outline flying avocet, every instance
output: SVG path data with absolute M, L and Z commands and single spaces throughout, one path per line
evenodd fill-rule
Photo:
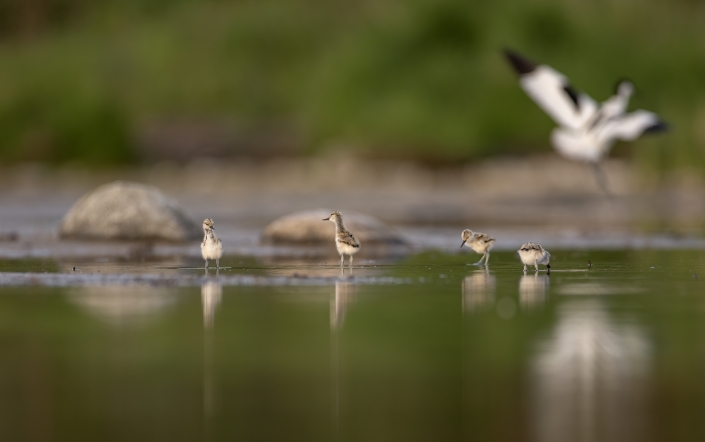
M 564 75 L 547 65 L 537 65 L 513 51 L 505 49 L 505 55 L 519 76 L 521 88 L 560 126 L 552 131 L 551 140 L 554 147 L 560 154 L 570 159 L 592 164 L 599 184 L 604 191 L 608 193 L 604 178 L 598 163 L 607 155 L 615 140 L 633 141 L 646 132 L 664 131 L 667 127 L 657 114 L 644 110 L 626 112 L 634 87 L 630 81 L 623 80 L 618 83 L 615 94 L 599 105 L 589 96 L 572 88 Z

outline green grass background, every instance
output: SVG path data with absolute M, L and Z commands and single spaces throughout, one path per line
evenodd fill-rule
M 575 86 L 601 101 L 608 97 L 617 79 L 628 76 L 638 86 L 631 107 L 658 111 L 673 127 L 668 135 L 643 138 L 630 147 L 617 146 L 617 155 L 632 155 L 644 167 L 662 170 L 685 167 L 700 170 L 705 164 L 705 5 L 698 1 L 616 0 L 581 2 L 570 0 L 498 0 L 491 2 L 460 2 L 444 0 L 377 1 L 267 0 L 251 1 L 183 0 L 45 0 L 33 2 L 0 1 L 0 161 L 84 162 L 91 164 L 115 164 L 141 161 L 136 141 L 145 126 L 160 120 L 237 120 L 242 131 L 281 125 L 294 130 L 301 154 L 312 154 L 341 145 L 365 155 L 454 163 L 500 154 L 550 152 L 548 136 L 553 123 L 523 92 L 500 53 L 505 45 L 568 74 Z

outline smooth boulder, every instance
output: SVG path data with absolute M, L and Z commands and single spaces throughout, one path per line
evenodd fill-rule
M 72 207 L 60 222 L 59 237 L 66 238 L 106 240 L 160 240 L 178 242 L 199 239 L 201 235 L 199 226 L 186 216 L 184 212 L 175 201 L 167 197 L 157 187 L 126 181 L 116 181 L 99 187 L 80 198 Z
M 316 209 L 296 212 L 277 219 L 268 225 L 262 233 L 262 242 L 272 244 L 318 244 L 331 242 L 334 238 L 335 228 L 331 222 L 324 222 L 323 219 L 328 217 L 332 211 L 327 209 Z M 342 213 L 345 226 L 359 239 L 363 247 L 367 244 L 405 245 L 406 241 L 392 229 L 377 219 L 357 212 L 346 211 Z

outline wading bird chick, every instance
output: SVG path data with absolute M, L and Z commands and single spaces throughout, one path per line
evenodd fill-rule
M 461 234 L 462 241 L 461 248 L 466 245 L 476 252 L 483 255 L 478 262 L 472 265 L 481 265 L 484 258 L 484 264 L 487 265 L 490 255 L 490 250 L 494 247 L 495 239 L 486 234 L 478 232 L 474 232 L 466 228 Z
M 349 255 L 349 264 L 352 269 L 353 255 L 360 250 L 360 243 L 354 235 L 346 229 L 343 223 L 342 214 L 337 211 L 333 211 L 329 217 L 322 220 L 334 222 L 336 226 L 336 232 L 335 241 L 337 250 L 341 257 L 341 268 L 344 264 L 344 255 Z
M 206 218 L 203 222 L 204 238 L 201 247 L 202 256 L 205 261 L 205 268 L 208 269 L 208 259 L 215 259 L 217 268 L 219 270 L 219 260 L 222 255 L 222 242 L 216 235 L 214 229 L 214 221 L 210 218 Z
M 534 265 L 537 272 L 538 270 L 538 265 L 546 265 L 548 271 L 550 272 L 550 255 L 540 244 L 534 243 L 525 243 L 518 251 L 519 256 L 524 265 L 524 272 L 527 272 L 527 265 Z

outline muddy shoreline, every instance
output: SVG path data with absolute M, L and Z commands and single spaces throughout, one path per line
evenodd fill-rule
M 127 170 L 93 171 L 67 168 L 57 169 L 23 165 L 5 169 L 0 180 L 0 233 L 9 240 L 0 241 L 0 258 L 117 256 L 126 257 L 178 255 L 192 257 L 199 255 L 197 243 L 156 244 L 71 241 L 60 241 L 56 234 L 59 221 L 79 196 L 112 179 L 128 179 L 155 185 L 178 202 L 195 221 L 209 216 L 217 221 L 227 254 L 249 256 L 327 256 L 329 252 L 310 247 L 261 245 L 260 232 L 270 221 L 298 210 L 321 208 L 356 211 L 376 217 L 399 231 L 411 245 L 408 249 L 369 250 L 372 255 L 404 254 L 420 250 L 457 248 L 460 231 L 465 227 L 495 235 L 498 250 L 510 250 L 527 240 L 540 241 L 548 247 L 590 249 L 645 248 L 705 248 L 703 237 L 705 222 L 705 188 L 697 179 L 683 175 L 678 179 L 656 182 L 647 180 L 624 160 L 611 160 L 604 166 L 615 195 L 609 198 L 599 191 L 588 168 L 550 155 L 545 157 L 498 159 L 451 169 L 427 169 L 409 163 L 369 162 L 347 157 L 331 157 L 302 160 L 281 160 L 257 164 L 245 161 L 224 162 L 202 160 L 186 165 L 167 163 Z

